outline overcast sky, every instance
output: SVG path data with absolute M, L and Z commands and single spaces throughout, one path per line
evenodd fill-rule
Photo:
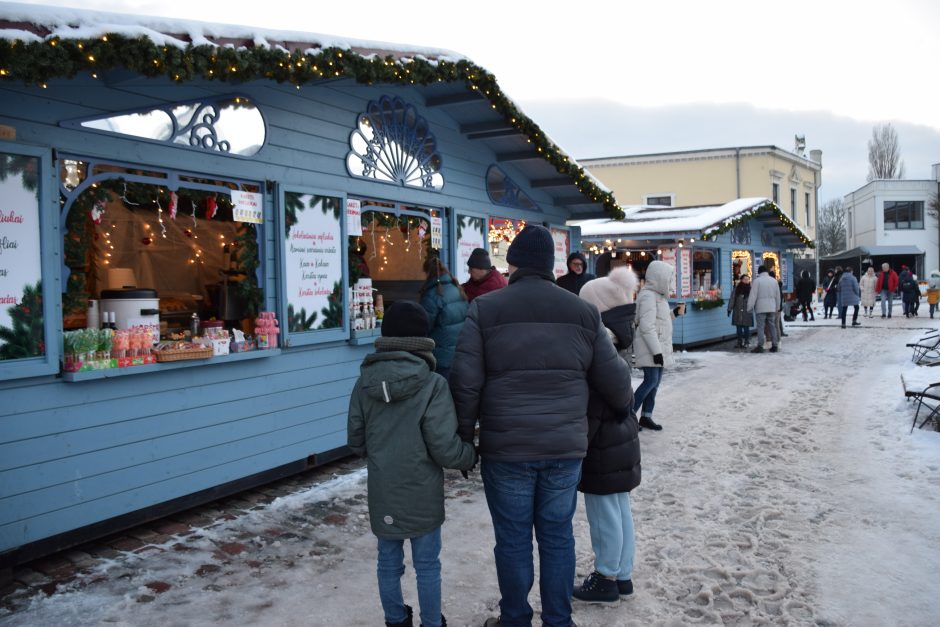
M 579 158 L 743 145 L 775 145 L 791 150 L 795 134 L 806 134 L 807 148 L 824 150 L 824 184 L 819 200 L 849 192 L 865 183 L 868 139 L 875 123 L 890 122 L 897 128 L 908 178 L 930 178 L 930 164 L 940 162 L 940 83 L 936 61 L 940 60 L 940 3 L 933 0 L 789 0 L 783 3 L 760 0 L 717 0 L 601 1 L 521 3 L 502 0 L 414 4 L 361 0 L 354 2 L 309 2 L 216 0 L 59 0 L 33 3 L 251 25 L 443 48 L 461 53 L 493 73 L 504 90 L 572 156 Z

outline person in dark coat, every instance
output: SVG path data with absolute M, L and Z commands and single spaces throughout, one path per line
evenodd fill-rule
M 803 321 L 814 321 L 813 300 L 816 290 L 816 283 L 811 277 L 808 271 L 804 270 L 795 287 L 795 291 Z
M 478 423 L 482 479 L 496 539 L 494 554 L 501 597 L 500 608 L 503 625 L 530 625 L 534 612 L 527 599 L 535 577 L 532 550 L 533 527 L 539 545 L 542 622 L 547 625 L 570 625 L 571 603 L 575 573 L 575 553 L 572 521 L 577 503 L 577 487 L 588 442 L 587 409 L 591 388 L 611 407 L 628 412 L 630 403 L 629 370 L 611 342 L 597 308 L 554 284 L 554 240 L 546 227 L 529 224 L 516 236 L 507 253 L 510 275 L 508 287 L 474 299 L 459 338 L 450 378 L 461 438 L 471 442 Z
M 736 348 L 748 348 L 751 332 L 751 328 L 754 324 L 754 317 L 752 312 L 748 310 L 747 305 L 751 287 L 750 275 L 744 274 L 740 278 L 729 300 L 727 311 L 732 323 L 736 327 L 737 341 Z
M 588 410 L 588 450 L 582 465 L 582 474 L 579 489 L 583 494 L 595 563 L 594 570 L 573 593 L 574 599 L 596 603 L 617 603 L 622 595 L 633 594 L 632 574 L 635 555 L 635 540 L 634 523 L 630 503 L 630 491 L 637 487 L 641 481 L 640 448 L 636 416 L 633 412 L 620 413 L 606 404 L 600 395 L 591 389 Z M 603 322 L 623 357 L 630 359 L 633 339 L 635 311 L 634 295 L 638 286 L 638 279 L 632 269 L 621 266 L 613 269 L 608 276 L 592 280 L 581 289 L 580 297 L 598 308 Z M 627 380 L 622 383 L 630 389 L 631 383 Z
M 905 317 L 913 317 L 917 315 L 917 306 L 919 303 L 920 295 L 919 286 L 917 282 L 916 277 L 906 266 L 902 266 L 902 271 L 899 275 L 899 289 L 901 294 L 903 311 Z
M 508 282 L 496 269 L 491 263 L 489 255 L 485 249 L 477 248 L 472 251 L 467 263 L 470 276 L 469 280 L 461 285 L 469 303 L 476 297 L 507 286 Z
M 441 611 L 441 527 L 445 518 L 443 468 L 469 470 L 477 462 L 473 446 L 457 437 L 457 422 L 452 400 L 446 381 L 434 372 L 433 341 L 427 337 L 428 321 L 423 307 L 412 301 L 397 301 L 388 308 L 381 328 L 382 336 L 375 341 L 376 352 L 366 356 L 350 398 L 347 428 L 347 444 L 352 451 L 368 460 L 368 505 L 371 528 L 378 541 L 377 573 L 379 592 L 387 627 L 412 627 L 412 608 L 404 604 L 401 586 L 404 541 L 409 540 L 417 584 L 422 625 L 438 627 L 446 623 Z
M 421 304 L 426 311 L 430 324 L 430 337 L 435 341 L 434 354 L 437 363 L 437 372 L 447 378 L 453 361 L 456 343 L 466 315 L 468 306 L 467 300 L 462 288 L 438 256 L 431 255 L 423 265 L 428 277 L 419 292 Z
M 594 274 L 586 272 L 587 264 L 586 259 L 582 253 L 578 252 L 573 252 L 568 256 L 566 264 L 568 269 L 568 273 L 558 278 L 556 283 L 560 286 L 576 295 L 579 293 L 584 284 L 596 278 Z
M 835 270 L 831 269 L 827 272 L 827 276 L 823 285 L 825 294 L 824 299 L 824 319 L 832 318 L 836 313 L 838 294 L 838 282 L 841 277 L 842 269 L 838 266 Z

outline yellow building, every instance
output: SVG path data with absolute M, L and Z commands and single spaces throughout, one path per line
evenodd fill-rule
M 817 238 L 815 232 L 818 189 L 822 183 L 821 150 L 811 150 L 808 157 L 803 155 L 805 143 L 798 137 L 795 152 L 789 152 L 773 145 L 707 149 L 691 151 L 586 159 L 579 159 L 579 163 L 611 190 L 621 205 L 644 205 L 682 207 L 725 204 L 732 199 L 754 197 L 771 198 L 813 241 Z

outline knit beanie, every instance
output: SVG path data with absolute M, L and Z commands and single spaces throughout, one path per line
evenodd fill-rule
M 382 337 L 427 337 L 429 332 L 429 320 L 425 309 L 415 301 L 400 300 L 395 302 L 385 310 L 381 328 Z
M 475 248 L 472 252 L 467 262 L 468 267 L 472 268 L 488 270 L 492 267 L 492 264 L 489 255 L 485 249 L 481 248 Z
M 581 298 L 595 305 L 601 313 L 622 305 L 634 303 L 634 294 L 638 285 L 638 278 L 633 270 L 624 266 L 615 267 L 606 277 L 599 278 L 586 282 L 579 293 Z
M 506 259 L 509 264 L 518 268 L 528 268 L 551 274 L 554 267 L 554 256 L 555 252 L 554 241 L 548 229 L 542 226 L 530 224 L 524 227 L 514 238 L 508 250 Z

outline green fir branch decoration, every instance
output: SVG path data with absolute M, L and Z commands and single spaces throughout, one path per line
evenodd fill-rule
M 8 308 L 8 312 L 11 319 L 11 327 L 0 326 L 0 360 L 26 358 L 40 356 L 45 353 L 42 304 L 42 286 L 41 281 L 34 286 L 25 286 L 22 297 L 19 303 Z
M 763 213 L 774 213 L 787 228 L 808 248 L 815 248 L 815 243 L 807 237 L 797 225 L 772 201 L 767 201 L 759 205 L 737 215 L 718 224 L 707 227 L 703 230 L 702 240 L 709 240 L 729 231 Z
M 545 133 L 504 94 L 493 75 L 469 61 L 428 60 L 420 57 L 396 59 L 392 54 L 382 58 L 333 47 L 288 51 L 282 48 L 226 47 L 205 44 L 181 48 L 170 45 L 157 45 L 150 38 L 109 34 L 93 39 L 63 39 L 53 36 L 41 41 L 0 40 L 0 79 L 45 86 L 54 78 L 72 78 L 81 73 L 97 74 L 110 70 L 127 69 L 147 77 L 166 77 L 176 82 L 196 80 L 222 81 L 233 84 L 262 79 L 299 86 L 347 76 L 362 84 L 427 85 L 439 82 L 463 82 L 468 90 L 478 93 L 514 128 L 529 139 L 537 153 L 560 173 L 571 178 L 580 192 L 594 202 L 601 203 L 612 219 L 621 219 L 625 215 L 611 192 L 602 188 L 586 171 L 546 137 Z

